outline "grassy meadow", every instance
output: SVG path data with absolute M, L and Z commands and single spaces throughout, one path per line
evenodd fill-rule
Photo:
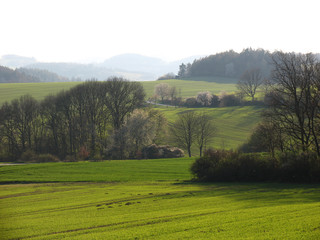
M 192 159 L 183 158 L 181 159 L 143 160 L 64 163 L 35 164 L 0 167 L 0 233 L 1 239 L 315 239 L 320 239 L 320 185 L 306 185 L 259 183 L 222 183 L 202 184 L 188 181 L 192 178 L 188 170 Z

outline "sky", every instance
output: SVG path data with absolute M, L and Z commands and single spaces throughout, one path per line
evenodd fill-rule
M 320 0 L 314 0 L 177 0 L 27 0 L 0 0 L 0 55 L 13 54 L 29 57 L 35 57 L 38 61 L 55 62 L 67 62 L 102 61 L 113 56 L 126 53 L 132 53 L 161 58 L 167 61 L 172 61 L 195 55 L 208 55 L 232 49 L 240 53 L 244 48 L 252 47 L 253 49 L 262 48 L 272 51 L 277 50 L 301 52 L 320 52 Z

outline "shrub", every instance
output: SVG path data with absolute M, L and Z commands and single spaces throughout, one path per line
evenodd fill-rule
M 279 155 L 280 163 L 279 176 L 279 180 L 289 182 L 320 182 L 320 158 L 314 153 L 309 153 L 304 153 L 297 154 L 291 153 L 287 153 Z
M 231 151 L 218 151 L 208 150 L 204 156 L 197 159 L 191 166 L 191 171 L 198 180 L 203 181 L 274 181 L 297 182 L 320 182 L 320 158 L 314 153 L 305 153 L 297 154 L 289 153 L 279 156 L 279 160 L 275 163 L 275 159 L 268 155 L 257 154 L 248 154 Z
M 37 162 L 59 162 L 60 160 L 59 158 L 51 154 L 39 154 L 37 157 Z
M 25 162 L 35 162 L 39 163 L 46 162 L 59 162 L 60 160 L 59 158 L 51 154 L 37 154 L 31 150 L 28 150 L 21 154 L 20 161 Z
M 37 156 L 35 152 L 31 150 L 27 150 L 21 154 L 19 161 L 24 162 L 37 162 Z
M 239 98 L 236 96 L 232 94 L 228 95 L 222 95 L 220 98 L 220 107 L 239 106 L 241 102 Z

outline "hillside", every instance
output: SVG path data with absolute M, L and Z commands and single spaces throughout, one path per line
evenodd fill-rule
M 253 129 L 257 125 L 261 118 L 261 112 L 263 109 L 262 107 L 252 106 L 239 106 L 235 107 L 215 108 L 183 108 L 167 107 L 159 106 L 156 108 L 162 111 L 170 123 L 174 122 L 178 117 L 182 113 L 186 111 L 193 111 L 200 112 L 205 111 L 212 119 L 217 130 L 216 136 L 215 136 L 212 144 L 207 147 L 212 147 L 216 149 L 236 149 L 242 144 L 246 142 L 251 134 Z M 192 155 L 199 155 L 198 148 L 194 145 L 192 149 Z M 176 144 L 173 141 L 172 144 Z

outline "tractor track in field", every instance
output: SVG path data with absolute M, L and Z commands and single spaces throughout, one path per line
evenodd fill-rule
M 44 209 L 36 211 L 32 211 L 20 213 L 16 213 L 13 215 L 17 217 L 19 216 L 28 215 L 32 215 L 44 213 L 52 213 L 62 211 L 66 211 L 80 209 L 92 207 L 99 207 L 112 205 L 114 204 L 129 203 L 133 201 L 137 201 L 147 199 L 162 197 L 167 197 L 171 195 L 180 194 L 182 194 L 186 192 L 180 191 L 175 191 L 177 192 L 172 192 L 157 194 L 149 193 L 149 195 L 143 195 L 135 197 L 131 197 L 123 198 L 115 200 L 108 200 L 88 203 L 76 205 L 63 207 L 54 208 L 48 209 Z M 188 196 L 192 197 L 194 193 L 190 192 L 188 192 L 185 194 L 189 194 Z M 182 196 L 184 197 L 187 196 L 187 195 Z
M 161 223 L 165 223 L 175 221 L 179 219 L 184 219 L 197 217 L 211 215 L 226 212 L 228 211 L 210 211 L 212 212 L 196 213 L 187 213 L 171 215 L 151 218 L 144 219 L 138 220 L 125 221 L 121 222 L 95 226 L 80 228 L 66 230 L 62 231 L 52 232 L 45 234 L 34 235 L 17 238 L 9 239 L 12 240 L 18 240 L 34 238 L 38 237 L 42 237 L 60 234 L 71 233 L 85 231 L 89 230 L 105 228 L 117 226 L 120 228 L 124 225 L 128 224 L 130 225 L 125 227 L 137 227 L 155 224 Z

